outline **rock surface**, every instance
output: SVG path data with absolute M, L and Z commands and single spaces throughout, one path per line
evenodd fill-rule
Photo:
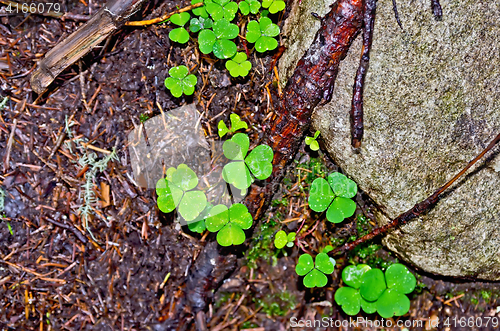
M 500 1 L 442 0 L 443 21 L 434 20 L 428 0 L 398 1 L 398 7 L 404 31 L 399 28 L 394 18 L 391 0 L 380 0 L 378 4 L 373 46 L 365 91 L 365 134 L 360 151 L 356 153 L 350 146 L 349 112 L 351 101 L 353 80 L 359 61 L 362 40 L 359 35 L 341 66 L 332 101 L 328 104 L 315 110 L 313 121 L 314 130 L 318 129 L 330 154 L 349 176 L 381 207 L 376 216 L 381 224 L 409 209 L 417 202 L 424 199 L 458 172 L 488 144 L 500 130 L 500 52 L 498 39 L 500 34 Z M 447 276 L 474 277 L 490 280 L 500 280 L 500 150 L 498 146 L 488 157 L 473 168 L 472 172 L 449 190 L 434 209 L 427 214 L 387 236 L 383 242 L 405 260 L 426 271 Z M 302 0 L 300 7 L 294 8 L 285 28 L 288 49 L 280 61 L 281 78 L 288 78 L 298 60 L 311 43 L 320 22 L 309 13 L 326 14 L 329 3 L 319 0 Z

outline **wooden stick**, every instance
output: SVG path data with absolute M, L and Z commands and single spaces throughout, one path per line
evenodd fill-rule
M 109 0 L 105 6 L 100 10 L 87 22 L 68 37 L 49 51 L 39 63 L 30 80 L 33 91 L 39 94 L 43 93 L 46 89 L 61 72 L 74 63 L 102 42 L 112 33 L 121 27 L 129 17 L 139 10 L 146 0 Z

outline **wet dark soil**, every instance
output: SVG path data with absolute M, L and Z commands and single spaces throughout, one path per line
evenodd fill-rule
M 281 228 L 297 229 L 303 220 L 310 229 L 322 216 L 307 211 L 305 191 L 310 183 L 311 161 L 322 165 L 324 171 L 337 170 L 336 166 L 324 155 L 315 153 L 303 146 L 264 220 L 246 244 L 235 249 L 221 250 L 214 243 L 214 237 L 194 234 L 157 209 L 155 190 L 136 186 L 131 168 L 127 137 L 143 120 L 193 102 L 201 116 L 200 123 L 209 141 L 217 138 L 217 122 L 235 112 L 248 122 L 252 141 L 258 142 L 277 102 L 276 77 L 272 71 L 273 53 L 250 57 L 253 67 L 249 78 L 234 80 L 220 62 L 199 53 L 192 41 L 185 47 L 172 43 L 168 37 L 169 25 L 156 25 L 143 28 L 122 28 L 103 45 L 63 72 L 41 97 L 30 90 L 29 75 L 38 59 L 82 23 L 33 15 L 8 15 L 2 5 L 0 12 L 0 97 L 9 96 L 9 101 L 0 115 L 0 186 L 5 193 L 4 214 L 0 223 L 0 330 L 202 330 L 288 330 L 292 316 L 300 320 L 328 318 L 344 320 L 349 318 L 332 302 L 341 269 L 337 268 L 327 288 L 306 290 L 294 270 L 297 257 L 301 252 L 298 247 L 277 251 L 272 244 L 273 234 Z M 490 330 L 492 326 L 477 328 L 459 324 L 460 318 L 499 317 L 498 284 L 444 279 L 412 269 L 418 274 L 419 290 L 412 298 L 412 309 L 402 320 L 421 320 L 424 325 L 407 329 L 469 330 L 473 329 Z M 88 223 L 92 237 L 86 229 L 79 209 L 85 202 L 81 194 L 90 169 L 78 162 L 89 153 L 96 153 L 97 159 L 105 158 L 114 147 L 118 155 L 103 171 L 97 171 L 92 183 L 95 197 Z M 306 249 L 314 250 L 359 235 L 354 218 L 337 227 L 321 222 L 308 239 Z M 163 84 L 170 67 L 185 64 L 199 77 L 194 96 L 174 98 Z M 397 258 L 376 244 L 336 261 L 339 265 L 362 261 L 381 267 Z M 63 1 L 62 10 L 76 14 L 94 14 L 102 5 L 84 1 Z M 153 3 L 137 16 L 155 17 L 188 4 L 184 3 Z M 364 215 L 369 221 L 374 206 L 363 193 L 357 196 L 357 215 Z M 440 320 L 439 328 L 430 328 L 430 320 Z M 447 317 L 457 319 L 448 326 L 442 325 Z M 368 222 L 360 230 L 371 229 L 376 223 Z M 82 148 L 82 140 L 95 148 Z M 72 123 L 70 137 L 67 132 L 68 123 Z M 340 330 L 336 326 L 318 329 Z

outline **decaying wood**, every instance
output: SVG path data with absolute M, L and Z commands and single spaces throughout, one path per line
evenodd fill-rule
M 340 61 L 345 57 L 352 42 L 361 30 L 363 23 L 363 0 L 340 0 L 332 5 L 332 9 L 321 21 L 322 25 L 316 35 L 310 48 L 298 63 L 295 72 L 288 81 L 270 127 L 265 134 L 264 143 L 269 145 L 274 151 L 273 172 L 263 187 L 253 186 L 245 202 L 255 219 L 260 217 L 284 175 L 286 167 L 296 153 L 306 131 L 309 127 L 313 110 L 322 100 L 327 101 L 331 99 Z
M 463 175 L 479 160 L 497 144 L 500 140 L 500 134 L 498 134 L 486 148 L 481 153 L 468 163 L 466 167 L 445 184 L 436 190 L 434 193 L 424 200 L 416 204 L 409 210 L 401 214 L 390 222 L 366 235 L 352 242 L 346 244 L 330 252 L 332 256 L 339 253 L 344 253 L 354 248 L 362 243 L 370 240 L 379 235 L 386 233 L 391 229 L 405 224 L 411 220 L 422 215 L 424 213 L 431 209 L 439 200 L 439 196 Z
M 38 64 L 30 79 L 32 90 L 39 94 L 43 93 L 46 89 L 60 73 L 105 40 L 109 35 L 121 27 L 129 17 L 139 10 L 146 0 L 109 0 L 103 8 L 96 13 L 91 19 L 78 29 L 62 42 L 57 45 L 50 51 L 45 56 Z

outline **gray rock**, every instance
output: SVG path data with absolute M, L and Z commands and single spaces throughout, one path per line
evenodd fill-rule
M 365 91 L 365 135 L 359 154 L 355 153 L 350 145 L 349 113 L 354 75 L 358 66 L 361 44 L 359 35 L 341 66 L 332 101 L 321 108 L 317 108 L 313 117 L 313 128 L 319 130 L 330 154 L 345 171 L 382 209 L 376 213 L 381 225 L 424 199 L 458 172 L 488 144 L 500 131 L 500 1 L 441 0 L 444 13 L 442 22 L 433 18 L 429 0 L 397 1 L 404 32 L 396 25 L 391 0 L 380 0 L 378 4 L 373 46 Z M 500 154 L 498 146 L 495 151 L 473 168 L 472 172 L 452 187 L 429 213 L 387 236 L 383 242 L 405 260 L 426 271 L 447 276 L 474 277 L 490 280 L 500 280 Z M 326 13 L 324 1 L 302 0 L 301 9 L 295 9 L 287 28 L 289 49 L 281 61 L 281 74 L 286 79 L 293 71 L 293 67 L 309 45 L 319 25 L 309 12 Z

